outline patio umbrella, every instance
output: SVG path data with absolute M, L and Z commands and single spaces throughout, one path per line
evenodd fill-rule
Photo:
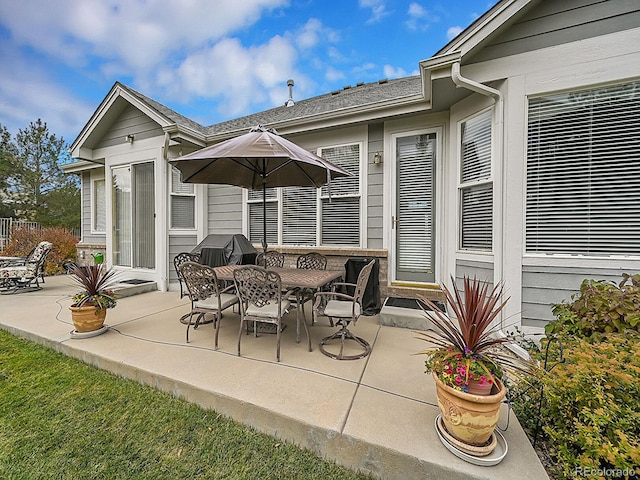
M 300 186 L 313 186 L 317 188 L 328 183 L 334 178 L 351 175 L 350 173 L 280 136 L 274 129 L 258 125 L 245 134 L 169 161 L 181 172 L 183 183 L 225 184 L 263 191 L 263 237 L 262 244 L 265 254 L 267 250 L 266 229 L 266 189 L 273 187 Z

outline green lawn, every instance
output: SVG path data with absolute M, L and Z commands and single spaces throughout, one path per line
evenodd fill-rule
M 234 422 L 218 414 L 156 390 L 116 376 L 55 352 L 0 331 L 0 479 L 165 479 L 196 478 L 207 479 L 360 479 L 369 478 L 323 460 L 316 455 Z

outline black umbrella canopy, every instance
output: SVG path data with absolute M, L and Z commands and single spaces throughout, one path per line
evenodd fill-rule
M 245 134 L 169 161 L 182 173 L 182 183 L 220 184 L 233 185 L 256 190 L 263 190 L 263 197 L 267 194 L 265 188 L 293 186 L 312 186 L 318 188 L 336 178 L 352 174 L 282 137 L 274 130 L 258 125 Z M 266 202 L 263 198 L 263 250 L 267 252 L 266 231 Z

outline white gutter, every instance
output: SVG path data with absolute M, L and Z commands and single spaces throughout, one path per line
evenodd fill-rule
M 468 78 L 462 76 L 460 70 L 460 62 L 456 61 L 451 66 L 451 76 L 452 80 L 457 87 L 470 90 L 493 99 L 495 103 L 495 145 L 496 159 L 494 164 L 497 166 L 494 176 L 494 182 L 502 186 L 501 190 L 500 205 L 496 205 L 496 225 L 499 225 L 499 235 L 494 236 L 495 245 L 494 246 L 494 282 L 496 281 L 495 276 L 495 272 L 499 273 L 498 281 L 503 281 L 505 276 L 504 267 L 504 232 L 503 213 L 505 202 L 506 189 L 504 183 L 504 106 L 503 95 L 499 90 L 492 88 Z M 504 326 L 504 314 L 501 315 L 503 328 Z

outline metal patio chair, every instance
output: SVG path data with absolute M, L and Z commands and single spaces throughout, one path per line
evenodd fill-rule
M 315 251 L 300 255 L 297 259 L 296 266 L 299 270 L 300 269 L 326 270 L 327 264 L 327 257 Z M 304 310 L 304 304 L 314 299 L 314 296 L 317 290 L 303 289 L 299 289 L 294 300 L 297 304 L 299 302 L 298 308 L 302 309 L 303 318 L 306 320 L 306 316 Z M 315 309 L 311 308 L 312 319 L 311 317 L 311 325 L 315 324 Z
M 341 328 L 333 334 L 322 339 L 319 346 L 322 353 L 332 358 L 340 360 L 352 360 L 366 357 L 371 351 L 371 346 L 367 341 L 354 335 L 348 328 L 350 323 L 356 323 L 362 312 L 362 298 L 374 265 L 375 259 L 361 269 L 356 284 L 344 282 L 337 282 L 333 284 L 331 292 L 319 292 L 315 293 L 316 307 L 323 298 L 328 298 L 323 314 L 331 319 L 336 319 L 335 324 Z M 349 355 L 344 355 L 345 340 L 351 340 L 363 351 L 359 354 Z M 327 351 L 324 346 L 336 339 L 340 339 L 340 350 L 338 354 Z M 354 287 L 354 295 L 337 292 L 336 288 L 341 286 Z
M 278 273 L 256 266 L 246 266 L 233 271 L 236 291 L 240 300 L 240 306 L 241 318 L 238 339 L 238 356 L 240 356 L 240 347 L 244 324 L 252 321 L 254 334 L 257 338 L 258 323 L 274 324 L 277 339 L 276 356 L 278 363 L 280 359 L 280 348 L 282 324 L 282 316 L 287 313 L 291 307 L 291 303 L 288 298 L 292 291 L 282 293 L 282 282 Z
M 235 294 L 229 293 L 233 288 L 233 284 L 221 290 L 215 271 L 211 267 L 194 262 L 186 261 L 179 266 L 188 294 L 191 300 L 191 310 L 188 316 L 186 335 L 186 342 L 189 343 L 189 330 L 192 324 L 195 331 L 203 321 L 206 314 L 212 314 L 215 331 L 215 348 L 218 349 L 218 338 L 223 311 L 238 303 L 238 298 Z M 192 320 L 194 314 L 198 315 L 195 324 Z
M 42 289 L 39 283 L 39 277 L 44 283 L 44 272 L 46 259 L 53 246 L 50 242 L 44 241 L 38 244 L 23 261 L 16 260 L 6 266 L 0 267 L 0 292 L 4 294 L 20 292 L 34 291 Z
M 181 272 L 180 267 L 182 264 L 188 261 L 198 263 L 200 262 L 200 254 L 194 253 L 185 252 L 181 252 L 175 256 L 173 261 L 175 270 L 179 281 L 180 287 L 180 298 L 183 298 L 187 293 L 184 289 L 184 279 Z
M 269 251 L 265 253 L 259 253 L 256 257 L 256 265 L 258 266 L 267 268 L 272 267 L 278 267 L 282 268 L 284 265 L 284 261 L 285 257 L 282 253 L 274 251 Z M 266 258 L 266 263 L 264 262 Z

